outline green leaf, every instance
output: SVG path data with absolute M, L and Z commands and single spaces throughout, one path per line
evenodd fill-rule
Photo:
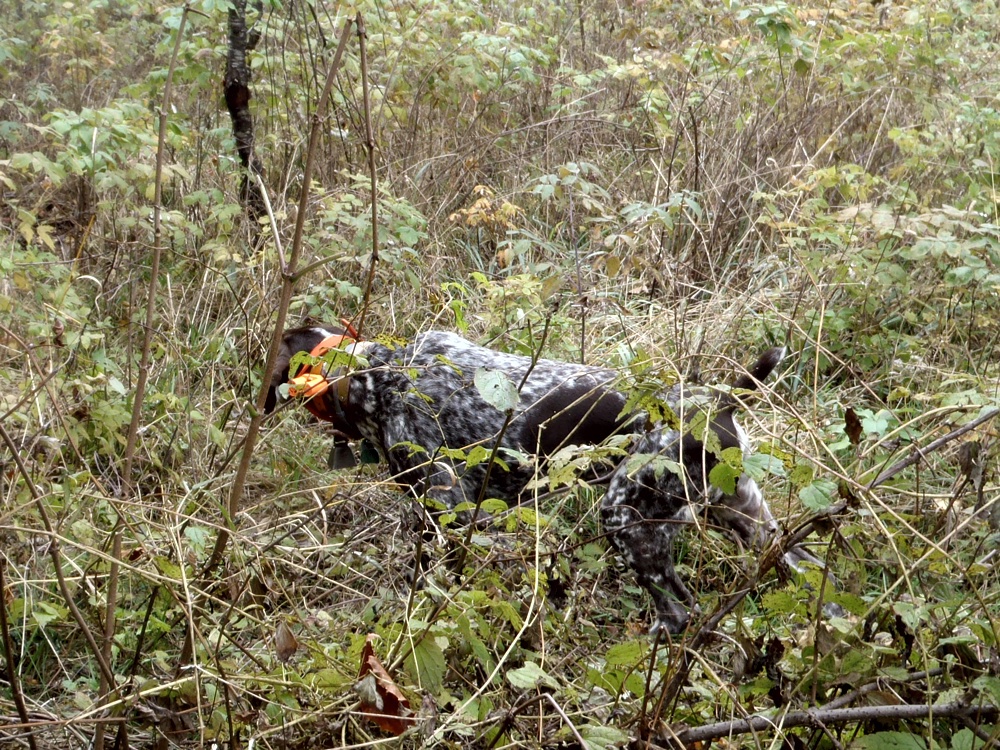
M 837 487 L 836 483 L 829 480 L 822 479 L 818 479 L 800 490 L 799 496 L 804 505 L 811 510 L 818 511 L 828 508 L 832 503 L 837 494 Z
M 742 472 L 738 469 L 724 462 L 720 462 L 709 472 L 709 480 L 712 485 L 718 488 L 727 495 L 731 495 L 735 494 L 737 481 Z
M 974 733 L 968 728 L 963 728 L 953 735 L 951 741 L 951 746 L 952 750 L 974 750 L 978 747 L 981 748 L 985 745 L 978 740 Z
M 66 621 L 68 614 L 68 609 L 62 606 L 42 601 L 35 604 L 32 610 L 32 619 L 42 628 L 51 623 Z
M 319 689 L 337 689 L 344 688 L 353 684 L 356 682 L 356 677 L 352 677 L 344 674 L 332 668 L 322 668 L 308 676 L 308 683 L 313 687 Z
M 812 466 L 807 464 L 797 463 L 789 474 L 789 480 L 795 487 L 800 489 L 810 484 L 814 477 L 814 470 Z
M 928 620 L 928 612 L 926 607 L 917 605 L 911 602 L 897 601 L 892 606 L 893 610 L 902 620 L 908 627 L 915 631 L 919 630 Z
M 859 738 L 852 742 L 850 747 L 865 750 L 927 750 L 927 745 L 922 737 L 908 733 L 891 731 L 876 733 Z
M 112 375 L 108 377 L 108 387 L 114 392 L 123 396 L 127 393 L 125 386 L 118 378 Z
M 489 370 L 481 368 L 475 372 L 474 379 L 475 386 L 485 401 L 499 411 L 506 412 L 514 409 L 519 401 L 519 394 L 516 386 L 504 372 L 496 370 Z
M 447 640 L 443 638 L 433 638 L 427 635 L 415 646 L 405 661 L 405 668 L 408 673 L 423 690 L 435 694 L 441 687 L 446 669 L 446 662 L 442 647 L 438 640 L 444 641 L 447 646 Z
M 868 605 L 862 598 L 856 595 L 845 592 L 839 592 L 835 591 L 829 593 L 828 597 L 829 601 L 839 604 L 850 613 L 854 615 L 861 616 L 867 611 Z
M 617 644 L 611 647 L 606 654 L 605 661 L 608 667 L 624 666 L 629 667 L 634 667 L 642 661 L 646 653 L 647 648 L 644 642 L 637 640 L 633 640 Z
M 786 615 L 795 612 L 798 606 L 798 601 L 787 591 L 779 590 L 769 592 L 762 597 L 762 607 L 772 616 Z
M 661 477 L 665 470 L 681 478 L 685 477 L 684 468 L 680 462 L 665 458 L 657 454 L 638 453 L 629 458 L 626 465 L 626 470 L 629 475 L 633 475 L 637 471 L 647 465 L 651 466 L 657 478 Z
M 476 445 L 468 453 L 465 459 L 467 467 L 473 467 L 487 460 L 493 451 L 482 445 Z
M 587 750 L 608 750 L 628 741 L 630 737 L 620 730 L 611 726 L 592 724 L 587 724 L 579 727 L 579 731 L 587 746 Z
M 404 244 L 408 246 L 414 246 L 421 240 L 421 233 L 411 227 L 403 225 L 397 228 L 397 235 Z
M 554 678 L 549 675 L 537 664 L 533 662 L 526 662 L 524 666 L 510 671 L 506 675 L 508 681 L 513 687 L 526 690 L 535 688 L 540 685 L 544 685 L 555 689 L 559 689 L 559 684 Z
M 743 471 L 757 481 L 761 481 L 769 474 L 780 477 L 787 476 L 783 462 L 778 457 L 762 453 L 755 453 L 743 459 Z
M 475 631 L 473 630 L 471 622 L 467 616 L 461 615 L 457 621 L 459 631 L 470 648 L 472 653 L 479 662 L 486 670 L 490 671 L 494 668 L 495 663 L 487 646 Z
M 719 454 L 719 460 L 736 469 L 742 472 L 744 459 L 742 449 L 738 447 L 732 447 L 722 450 Z
M 183 573 L 182 567 L 172 560 L 164 556 L 158 556 L 153 559 L 153 563 L 161 574 L 169 578 L 176 580 L 181 580 Z
M 1000 705 L 1000 678 L 988 675 L 984 675 L 977 678 L 973 683 L 973 687 L 981 692 L 986 694 L 990 697 L 989 701 L 995 705 Z
M 508 510 L 509 506 L 505 501 L 497 498 L 486 498 L 481 505 L 481 511 L 490 515 L 498 515 Z

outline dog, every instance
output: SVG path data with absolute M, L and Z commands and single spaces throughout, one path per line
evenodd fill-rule
M 451 332 L 429 331 L 396 348 L 369 341 L 357 341 L 354 333 L 333 325 L 290 329 L 284 333 L 278 365 L 272 374 L 268 404 L 274 408 L 282 383 L 292 382 L 291 395 L 308 397 L 307 406 L 345 437 L 370 443 L 389 467 L 393 480 L 444 511 L 474 507 L 484 498 L 498 498 L 512 505 L 527 499 L 527 487 L 556 452 L 567 445 L 598 445 L 615 435 L 633 436 L 633 456 L 614 468 L 600 511 L 609 540 L 650 594 L 657 614 L 650 631 L 683 632 L 695 601 L 673 566 L 673 540 L 679 528 L 703 514 L 733 532 L 745 546 L 761 549 L 780 531 L 756 482 L 744 472 L 727 494 L 707 480 L 726 448 L 735 448 L 744 456 L 750 448 L 746 434 L 734 419 L 740 392 L 756 389 L 784 357 L 784 348 L 770 349 L 726 392 L 675 386 L 662 399 L 680 419 L 653 424 L 647 411 L 629 413 L 627 396 L 617 387 L 618 375 L 609 369 L 498 352 L 473 343 Z M 491 405 L 474 381 L 477 372 L 500 372 L 516 389 L 517 397 L 508 412 Z M 354 366 L 324 367 L 313 362 L 300 371 L 289 366 L 298 351 L 322 357 L 325 342 L 345 351 L 338 359 L 354 358 Z M 821 563 L 798 546 L 785 555 L 789 565 L 799 570 L 804 562 Z M 490 467 L 483 455 L 496 449 L 497 465 Z

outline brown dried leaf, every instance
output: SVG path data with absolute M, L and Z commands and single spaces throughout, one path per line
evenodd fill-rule
M 852 445 L 857 446 L 860 442 L 863 432 L 863 427 L 860 419 L 852 407 L 848 407 L 845 411 L 845 431 Z
M 282 662 L 287 662 L 293 657 L 299 646 L 297 640 L 284 620 L 280 620 L 276 629 L 274 640 L 277 658 Z
M 397 736 L 401 734 L 413 724 L 412 712 L 408 700 L 392 679 L 374 652 L 374 641 L 377 636 L 369 634 L 362 652 L 358 680 L 354 688 L 360 699 L 362 713 L 383 730 Z
M 958 456 L 959 466 L 963 475 L 973 479 L 973 473 L 979 468 L 980 444 L 978 441 L 966 441 L 958 448 Z

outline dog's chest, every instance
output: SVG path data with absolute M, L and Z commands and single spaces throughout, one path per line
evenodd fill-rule
M 681 433 L 667 428 L 657 428 L 642 436 L 636 447 L 634 457 L 638 467 L 629 472 L 633 481 L 617 489 L 635 494 L 632 503 L 647 518 L 683 520 L 694 514 L 700 514 L 702 507 L 714 505 L 719 499 L 722 493 L 707 480 L 711 465 L 708 454 L 701 451 L 693 453 L 685 451 Z

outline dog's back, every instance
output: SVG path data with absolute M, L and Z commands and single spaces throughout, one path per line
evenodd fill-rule
M 621 414 L 626 400 L 614 387 L 615 373 L 604 369 L 493 351 L 448 332 L 431 331 L 417 336 L 408 346 L 393 350 L 375 344 L 365 351 L 369 366 L 352 376 L 348 416 L 358 423 L 361 433 L 376 445 L 403 482 L 451 507 L 462 502 L 476 502 L 487 470 L 482 462 L 469 467 L 454 451 L 472 451 L 477 445 L 491 450 L 499 438 L 500 458 L 510 470 L 492 469 L 486 495 L 517 503 L 524 487 L 539 469 L 536 464 L 568 444 L 600 444 L 610 435 L 628 427 Z M 518 390 L 519 398 L 510 416 L 489 404 L 473 380 L 478 370 L 500 371 Z

